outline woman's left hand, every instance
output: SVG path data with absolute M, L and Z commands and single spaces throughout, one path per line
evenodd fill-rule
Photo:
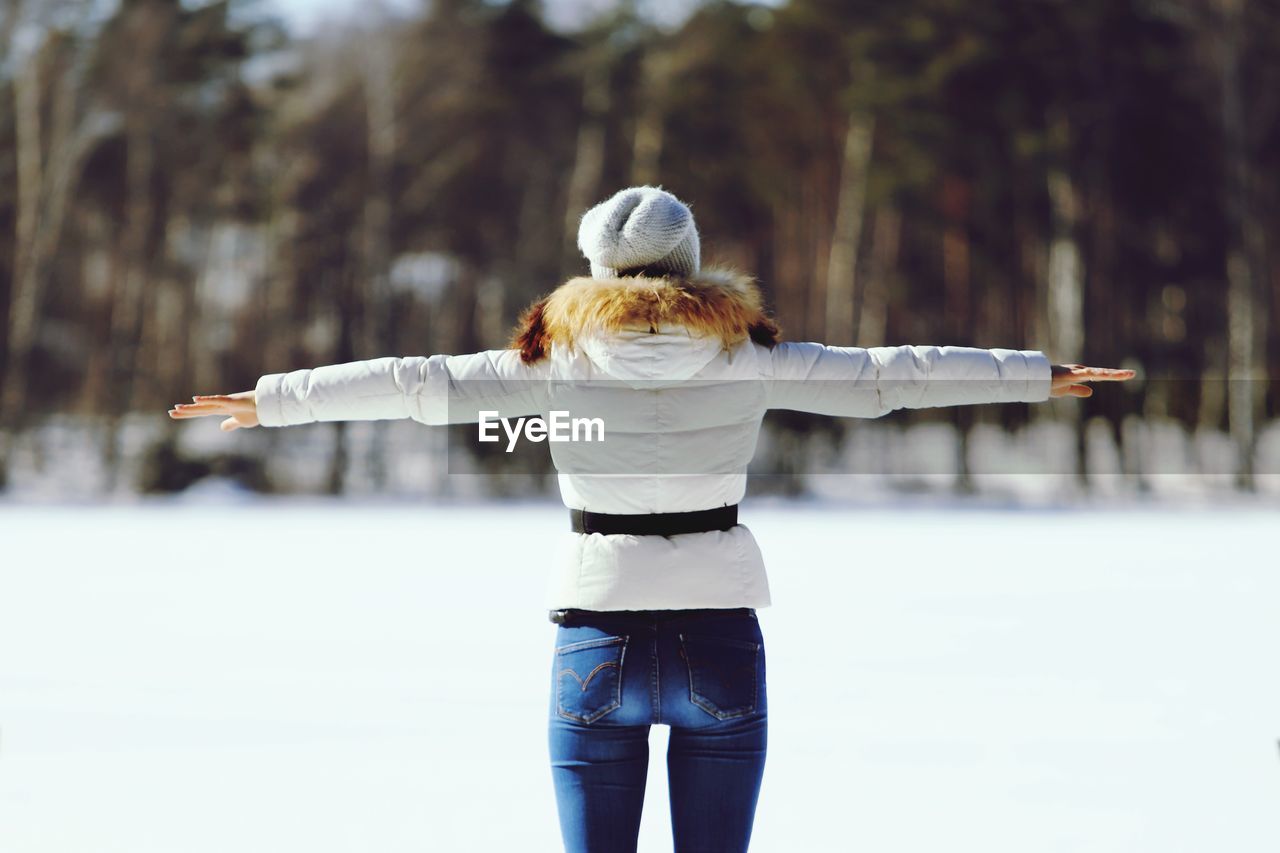
M 1088 397 L 1092 395 L 1092 389 L 1082 383 L 1098 381 L 1125 381 L 1136 377 L 1136 371 L 1127 369 L 1097 368 L 1074 364 L 1052 365 L 1050 397 L 1072 396 L 1077 397 Z
M 228 431 L 259 426 L 256 404 L 256 391 L 245 391 L 226 395 L 193 396 L 193 403 L 176 404 L 168 413 L 172 419 L 180 419 L 218 415 L 228 417 L 219 424 L 222 430 Z

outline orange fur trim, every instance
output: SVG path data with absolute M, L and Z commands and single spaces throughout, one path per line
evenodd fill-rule
M 680 325 L 696 335 L 718 336 L 727 350 L 749 337 L 761 345 L 773 347 L 781 336 L 777 324 L 765 313 L 758 287 L 751 278 L 727 271 L 708 271 L 690 279 L 640 277 L 604 280 L 582 277 L 572 279 L 524 311 L 510 344 L 521 351 L 522 362 L 533 363 L 546 356 L 554 343 L 572 348 L 575 338 L 587 333 L 619 331 L 625 328 L 646 328 L 654 330 L 663 325 Z
M 549 297 L 544 297 L 525 309 L 520 318 L 510 344 L 511 348 L 520 350 L 522 363 L 530 364 L 535 363 L 543 358 L 547 353 L 546 331 L 543 320 L 545 310 Z

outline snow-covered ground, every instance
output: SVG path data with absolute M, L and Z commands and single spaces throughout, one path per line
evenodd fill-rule
M 9 853 L 306 853 L 560 850 L 544 733 L 554 629 L 542 610 L 546 543 L 566 521 L 554 504 L 170 502 L 107 509 L 0 506 L 0 849 Z M 774 607 L 760 610 L 769 666 L 770 746 L 753 851 L 1201 853 L 1280 851 L 1280 631 L 1279 513 L 1261 508 L 1072 511 L 756 502 L 742 510 L 770 560 Z M 641 850 L 671 850 L 663 758 L 667 729 L 655 727 Z

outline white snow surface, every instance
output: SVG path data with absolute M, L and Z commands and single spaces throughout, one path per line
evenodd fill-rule
M 6 853 L 306 853 L 561 850 L 545 736 L 555 629 L 540 606 L 553 533 L 567 524 L 563 507 L 542 503 L 477 504 L 263 501 L 206 493 L 205 499 L 107 507 L 0 505 L 0 845 Z M 1203 853 L 1280 851 L 1280 734 L 1278 513 L 1262 507 L 1033 509 L 749 500 L 742 509 L 769 562 L 775 606 L 758 611 L 766 643 L 770 713 L 769 751 L 752 851 Z M 671 851 L 664 756 L 668 729 L 654 727 L 641 851 Z

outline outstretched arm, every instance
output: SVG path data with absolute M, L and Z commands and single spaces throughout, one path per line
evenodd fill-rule
M 1088 396 L 1091 392 L 1082 382 L 1132 379 L 1133 371 L 1088 368 L 1078 365 L 1055 366 L 1039 351 L 958 347 L 914 346 L 865 348 L 824 346 L 816 343 L 782 343 L 769 352 L 770 377 L 769 386 L 770 407 L 844 416 L 875 418 L 898 409 L 1006 402 L 1040 402 L 1056 396 Z
M 543 407 L 544 365 L 524 365 L 515 350 L 495 350 L 459 356 L 388 357 L 266 375 L 259 379 L 253 391 L 193 397 L 193 403 L 177 405 L 168 412 L 175 419 L 216 415 L 226 416 L 220 427 L 225 430 L 261 425 L 277 427 L 321 421 L 411 418 L 425 424 L 467 423 L 477 421 L 480 411 L 497 411 L 502 418 L 539 413 Z

